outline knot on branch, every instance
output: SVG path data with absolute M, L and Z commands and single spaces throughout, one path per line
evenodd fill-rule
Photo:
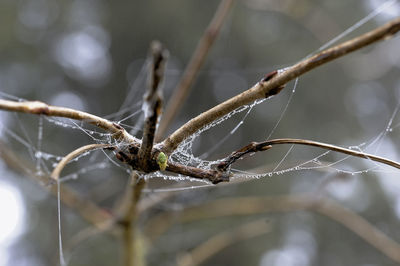
M 278 86 L 269 90 L 265 92 L 265 98 L 268 98 L 277 94 L 287 85 L 283 84 L 285 85 Z M 269 81 L 279 73 L 277 72 L 279 71 L 275 70 L 271 72 L 270 72 L 263 77 L 260 82 L 262 86 L 263 85 Z
M 29 105 L 27 105 L 28 112 L 33 114 L 42 115 L 49 115 L 50 111 L 49 112 L 49 108 L 47 104 L 39 101 L 32 101 L 34 102 L 30 102 Z

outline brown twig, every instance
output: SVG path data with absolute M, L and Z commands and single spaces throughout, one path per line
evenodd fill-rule
M 228 182 L 230 177 L 230 174 L 228 173 L 216 170 L 209 170 L 187 166 L 175 163 L 170 162 L 167 167 L 166 170 L 172 172 L 180 174 L 203 180 L 208 180 L 214 184 L 217 184 L 221 182 Z
M 343 56 L 375 42 L 389 38 L 396 34 L 400 29 L 400 18 L 396 18 L 390 22 L 376 29 L 355 38 L 323 51 L 309 58 L 303 60 L 287 69 L 278 72 L 273 78 L 268 81 L 264 78 L 251 88 L 240 94 L 212 108 L 192 119 L 178 129 L 164 140 L 160 146 L 161 149 L 168 154 L 177 148 L 180 143 L 200 129 L 219 118 L 244 105 L 249 104 L 255 100 L 271 96 L 278 93 L 282 86 L 288 82 L 321 65 Z
M 147 223 L 146 230 L 153 241 L 170 227 L 175 222 L 177 222 L 176 218 L 185 223 L 204 219 L 208 219 L 231 216 L 246 216 L 274 212 L 311 211 L 325 216 L 339 223 L 357 235 L 362 239 L 394 261 L 400 264 L 400 245 L 388 236 L 372 225 L 362 217 L 350 210 L 337 204 L 330 200 L 306 195 L 292 195 L 290 196 L 248 197 L 228 198 L 213 201 L 197 206 L 187 208 L 183 210 L 181 214 L 177 216 L 170 212 L 162 214 Z
M 152 62 L 150 68 L 148 89 L 144 96 L 143 109 L 145 113 L 145 118 L 142 141 L 138 154 L 138 159 L 141 164 L 141 168 L 145 171 L 150 171 L 150 166 L 149 162 L 151 159 L 153 146 L 158 119 L 161 112 L 162 102 L 161 83 L 164 75 L 165 63 L 168 56 L 168 52 L 158 41 L 154 41 L 151 45 L 151 52 Z
M 61 187 L 61 201 L 67 206 L 77 211 L 85 220 L 94 225 L 101 230 L 105 229 L 105 224 L 112 219 L 112 214 L 104 210 L 91 201 L 82 197 L 82 196 L 71 188 L 63 184 Z M 56 186 L 49 186 L 50 176 L 39 175 L 35 174 L 36 168 L 29 162 L 22 159 L 17 155 L 2 142 L 0 142 L 0 155 L 5 163 L 11 168 L 17 172 L 29 177 L 49 191 L 54 195 L 57 195 Z
M 68 108 L 48 105 L 48 104 L 38 101 L 34 101 L 18 102 L 0 99 L 0 109 L 9 111 L 27 113 L 41 115 L 60 117 L 83 121 L 96 126 L 105 130 L 113 134 L 113 138 L 123 142 L 134 144 L 132 143 L 138 144 L 138 140 L 132 136 L 123 128 L 117 124 L 110 121 L 94 115 L 84 112 Z
M 73 151 L 64 157 L 57 165 L 53 170 L 51 177 L 54 180 L 58 180 L 61 172 L 69 162 L 80 155 L 81 155 L 87 152 L 98 149 L 103 149 L 113 147 L 113 145 L 107 144 L 90 144 L 81 147 Z
M 211 257 L 215 255 L 227 247 L 235 243 L 265 234 L 270 232 L 270 225 L 267 223 L 265 218 L 246 223 L 234 228 L 229 229 L 221 232 L 213 236 L 202 243 L 189 252 L 178 258 L 178 266 L 190 266 L 199 265 L 203 263 Z
M 119 239 L 121 236 L 121 228 L 119 224 L 117 224 L 115 219 L 112 218 L 103 222 L 98 226 L 94 227 L 90 225 L 85 228 L 80 230 L 73 235 L 69 237 L 68 241 L 66 245 L 64 245 L 64 254 L 70 254 L 76 250 L 80 249 L 80 244 L 88 240 L 93 237 L 106 233 L 110 234 Z
M 159 126 L 156 138 L 158 142 L 164 135 L 182 106 L 190 91 L 190 87 L 196 79 L 197 75 L 207 56 L 213 44 L 219 33 L 224 21 L 232 6 L 233 0 L 222 0 L 215 14 L 207 28 L 203 34 L 177 86 L 173 92 L 168 103 Z
M 137 240 L 136 228 L 137 220 L 137 208 L 143 189 L 145 185 L 145 180 L 139 177 L 139 174 L 136 172 L 132 172 L 131 179 L 132 177 L 132 183 L 130 186 L 129 193 L 125 197 L 123 204 L 126 206 L 123 216 L 118 222 L 123 228 L 123 238 L 124 260 L 124 266 L 131 266 L 135 265 L 139 258 L 141 258 L 143 254 L 139 254 L 136 246 Z
M 177 148 L 182 141 L 206 125 L 239 107 L 260 98 L 269 97 L 278 93 L 287 82 L 307 72 L 316 67 L 377 41 L 390 37 L 400 30 L 400 17 L 383 26 L 358 37 L 321 52 L 296 64 L 285 71 L 274 71 L 267 75 L 252 88 L 222 103 L 194 118 L 177 130 L 161 143 L 157 144 L 154 148 L 150 149 L 154 135 L 146 133 L 143 140 L 146 144 L 143 143 L 141 150 L 143 154 L 149 154 L 149 150 L 155 154 L 161 151 L 168 155 Z M 85 121 L 107 130 L 112 133 L 114 138 L 126 141 L 134 152 L 127 155 L 121 151 L 117 151 L 117 157 L 121 160 L 131 165 L 133 169 L 148 172 L 158 171 L 161 168 L 152 160 L 140 160 L 141 156 L 137 156 L 140 143 L 138 140 L 129 134 L 120 126 L 105 119 L 86 113 L 67 108 L 52 106 L 39 102 L 17 102 L 0 100 L 0 109 L 36 114 L 65 117 Z M 191 175 L 191 173 L 198 178 L 197 173 L 203 171 L 201 168 L 191 172 L 186 168 L 179 168 L 173 167 L 169 170 Z M 149 123 L 149 128 L 146 132 L 155 132 L 150 128 L 153 123 Z M 379 158 L 378 161 L 392 163 L 385 159 Z M 363 155 L 358 157 L 366 158 L 367 156 Z M 160 80 L 153 83 L 158 85 Z M 369 156 L 370 160 L 375 156 Z M 215 183 L 215 180 L 207 178 Z
M 165 170 L 178 174 L 184 175 L 203 180 L 208 180 L 215 184 L 222 182 L 228 182 L 229 180 L 230 174 L 222 171 L 209 169 L 211 170 L 197 168 L 193 167 L 171 162 L 168 163 Z M 116 157 L 122 162 L 130 165 L 134 169 L 140 168 L 138 165 L 137 150 L 135 146 L 128 148 L 129 152 L 128 153 L 120 151 L 117 152 Z M 148 162 L 148 172 L 154 172 L 160 170 L 159 166 L 154 159 Z
M 323 143 L 309 140 L 299 139 L 284 138 L 280 139 L 269 140 L 262 142 L 254 142 L 234 152 L 222 161 L 217 167 L 221 171 L 225 171 L 234 163 L 240 158 L 246 154 L 254 152 L 264 151 L 270 149 L 273 145 L 284 144 L 297 144 L 304 145 L 313 146 L 337 152 L 346 154 L 357 157 L 374 161 L 378 162 L 400 169 L 400 163 L 378 156 L 366 153 L 359 151 L 355 151 L 350 149 L 344 148 L 330 144 Z
M 128 156 L 134 170 L 140 170 L 146 172 L 159 170 L 155 168 L 156 163 L 153 162 L 153 147 L 156 130 L 156 126 L 161 112 L 162 102 L 162 97 L 161 84 L 163 79 L 166 60 L 168 56 L 168 51 L 163 47 L 161 43 L 157 41 L 153 41 L 150 50 L 152 61 L 150 68 L 148 79 L 149 84 L 146 92 L 144 96 L 143 109 L 145 113 L 145 118 L 142 141 L 138 151 L 133 147 L 129 150 L 130 154 Z M 124 259 L 124 265 L 129 266 L 136 265 L 138 257 L 141 257 L 135 245 L 137 241 L 136 231 L 136 227 L 138 208 L 138 204 L 142 191 L 146 184 L 145 180 L 141 178 L 138 172 L 134 171 L 131 177 L 132 183 L 124 197 L 122 205 L 126 206 L 122 218 L 119 222 L 124 228 L 123 237 Z M 125 153 L 119 153 L 120 158 L 124 159 Z

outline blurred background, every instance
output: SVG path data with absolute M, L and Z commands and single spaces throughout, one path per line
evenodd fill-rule
M 244 182 L 196 188 L 197 183 L 189 182 L 180 183 L 184 190 L 168 191 L 178 183 L 155 177 L 151 179 L 143 197 L 144 202 L 160 201 L 141 216 L 141 241 L 147 265 L 182 265 L 190 252 L 211 237 L 261 219 L 269 230 L 226 241 L 227 246 L 206 259 L 202 265 L 398 265 L 347 228 L 324 215 L 310 211 L 279 207 L 283 197 L 295 197 L 305 194 L 332 200 L 364 218 L 374 227 L 399 242 L 400 196 L 399 171 L 364 160 L 331 153 L 302 166 L 310 168 L 323 164 L 333 164 L 328 167 L 298 170 L 293 168 L 320 156 L 324 151 L 315 148 L 284 145 L 241 160 L 234 168 L 255 173 L 273 173 L 259 179 L 250 178 Z M 50 104 L 74 108 L 112 119 L 119 120 L 134 115 L 123 122 L 140 137 L 141 100 L 146 83 L 146 62 L 150 41 L 159 39 L 170 51 L 164 85 L 164 98 L 168 100 L 220 1 L 182 0 L 161 1 L 47 0 L 0 0 L 0 98 L 19 100 L 39 100 Z M 216 160 L 253 141 L 285 137 L 309 139 L 362 150 L 398 161 L 400 115 L 398 111 L 400 92 L 400 38 L 396 37 L 363 49 L 304 75 L 299 79 L 294 93 L 293 81 L 280 94 L 254 107 L 245 120 L 243 112 L 208 130 L 195 140 L 192 151 L 196 157 L 206 154 L 205 159 Z M 316 51 L 326 43 L 389 2 L 390 6 L 347 35 L 343 41 L 373 29 L 400 15 L 400 4 L 396 1 L 370 0 L 340 0 L 335 1 L 293 0 L 274 1 L 260 0 L 236 0 L 187 100 L 182 105 L 182 110 L 169 129 L 170 133 L 191 118 L 252 86 L 268 72 L 289 66 Z M 86 134 L 77 128 L 58 126 L 52 121 L 34 116 L 0 111 L 0 138 L 3 153 L 18 155 L 14 166 L 0 159 L 0 265 L 58 265 L 57 200 L 37 183 L 20 173 L 19 168 L 46 173 L 51 170 L 57 158 L 84 144 L 93 143 L 93 134 Z M 128 169 L 122 165 L 115 165 L 100 151 L 71 164 L 64 173 L 71 178 L 65 183 L 85 197 L 112 212 L 129 181 Z M 62 206 L 62 229 L 67 265 L 121 265 L 121 240 L 112 234 L 99 232 L 78 241 L 79 237 L 90 225 L 72 209 Z M 185 217 L 185 209 L 204 204 L 212 211 L 214 200 L 250 197 L 269 200 L 265 205 L 278 206 L 275 210 L 208 218 L 206 213 L 192 219 Z M 129 107 L 122 115 L 109 116 L 122 108 Z M 171 224 L 164 229 L 151 225 L 159 225 L 168 220 Z M 227 200 L 221 209 L 236 209 Z M 243 124 L 231 135 L 231 131 L 243 120 Z M 293 169 L 278 175 L 276 170 Z M 273 131 L 283 112 L 282 120 Z

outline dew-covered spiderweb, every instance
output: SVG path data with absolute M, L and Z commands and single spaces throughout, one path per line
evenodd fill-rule
M 245 126 L 246 121 L 255 108 L 259 108 L 268 103 L 269 99 L 262 99 L 248 105 L 244 105 L 201 129 L 184 141 L 172 155 L 170 159 L 175 162 L 206 169 L 210 169 L 217 164 L 219 160 L 206 160 L 217 150 L 233 135 L 237 132 L 239 128 Z M 62 157 L 63 153 L 56 154 L 47 152 L 42 148 L 43 136 L 43 129 L 49 124 L 83 133 L 92 141 L 98 143 L 108 143 L 113 142 L 111 135 L 100 131 L 94 127 L 86 128 L 86 124 L 66 119 L 51 117 L 39 117 L 37 128 L 37 140 L 32 140 L 17 114 L 15 120 L 19 126 L 19 133 L 3 126 L 4 133 L 24 146 L 34 161 L 37 174 L 49 173 L 54 166 Z M 124 101 L 115 113 L 104 117 L 120 124 L 136 136 L 141 133 L 143 116 L 141 107 L 142 103 L 141 98 L 142 88 L 146 86 L 146 70 L 149 64 L 148 60 L 144 60 L 136 79 L 132 81 Z M 199 154 L 193 151 L 193 144 L 203 133 L 231 118 L 241 116 L 237 123 L 216 143 L 206 151 Z M 384 2 L 367 15 L 332 39 L 305 57 L 307 57 L 338 42 L 367 23 L 397 2 L 392 0 Z M 272 127 L 263 129 L 266 133 L 265 139 L 271 139 L 286 114 L 291 102 L 295 95 L 297 87 L 301 87 L 301 80 L 297 79 L 288 84 L 286 90 L 290 92 L 286 102 L 280 111 L 276 121 Z M 290 147 L 288 151 L 275 167 L 273 171 L 260 175 L 249 175 L 245 172 L 237 176 L 247 175 L 249 177 L 260 177 L 288 171 L 313 168 L 309 164 L 319 164 L 313 167 L 332 167 L 332 165 L 323 166 L 319 160 L 325 153 L 301 164 L 287 169 L 278 171 L 284 160 L 295 147 Z M 377 153 L 385 136 L 393 130 L 392 125 L 398 111 L 397 106 L 384 131 L 370 141 L 364 141 L 364 145 L 357 144 L 353 149 L 362 150 L 374 148 Z M 80 169 L 75 173 L 71 173 L 61 179 L 62 181 L 79 178 L 78 176 L 94 169 L 110 167 L 111 165 L 121 167 L 110 155 L 106 160 Z M 143 176 L 147 178 L 158 177 L 180 180 L 186 179 L 194 180 L 183 176 L 173 176 L 157 173 Z M 1 92 L 0 97 L 21 101 L 26 100 L 15 96 Z M 285 71 L 284 67 L 278 71 Z M 79 161 L 80 157 L 73 161 Z M 233 171 L 242 171 L 233 169 Z
M 183 164 L 205 169 L 210 169 L 220 162 L 219 160 L 209 161 L 204 159 L 217 150 L 242 126 L 249 115 L 256 106 L 263 104 L 268 104 L 268 99 L 258 100 L 251 104 L 243 106 L 235 110 L 206 126 L 185 140 L 171 156 L 171 160 Z M 234 178 L 245 178 L 249 179 L 258 178 L 269 177 L 294 171 L 318 169 L 326 168 L 339 173 L 356 174 L 366 173 L 371 171 L 380 172 L 396 172 L 397 170 L 379 164 L 370 160 L 371 167 L 365 169 L 355 170 L 347 170 L 340 167 L 340 163 L 348 160 L 352 156 L 342 156 L 342 158 L 328 162 L 324 162 L 324 158 L 330 155 L 331 151 L 325 151 L 319 155 L 287 168 L 281 166 L 290 153 L 295 149 L 295 145 L 291 145 L 280 161 L 267 172 L 254 174 L 250 171 L 245 171 L 238 169 L 231 169 L 234 174 Z M 202 135 L 202 133 L 207 131 L 235 116 L 239 116 L 242 112 L 244 113 L 238 123 L 221 139 L 207 151 L 196 157 L 193 149 L 193 145 L 196 139 Z M 377 16 L 382 12 L 386 11 L 392 7 L 398 1 L 386 1 L 375 8 L 372 12 L 320 47 L 305 57 L 308 57 L 336 43 L 355 31 Z M 393 120 L 398 116 L 398 104 L 394 109 L 386 125 L 379 134 L 371 139 L 355 145 L 348 146 L 348 148 L 363 152 L 370 152 L 377 154 L 388 133 L 393 131 Z M 294 79 L 296 80 L 288 85 L 290 92 L 289 96 L 274 125 L 268 131 L 265 140 L 271 139 L 283 118 L 294 96 L 299 82 L 301 85 L 301 79 Z M 287 69 L 283 68 L 277 71 L 284 71 Z M 164 189 L 159 190 L 164 192 Z
M 275 96 L 271 99 L 262 99 L 241 107 L 207 125 L 183 141 L 170 157 L 170 161 L 203 169 L 213 169 L 226 156 L 231 152 L 254 141 L 261 141 L 279 137 L 286 124 L 293 122 L 292 117 L 296 117 L 296 110 L 291 109 L 294 101 L 305 101 L 300 94 L 310 89 L 303 87 L 303 78 L 301 77 L 289 83 L 284 90 L 284 99 L 279 102 L 279 110 L 275 110 L 275 115 L 266 123 L 260 120 L 257 129 L 258 135 L 253 139 L 242 136 L 239 143 L 232 144 L 231 140 L 245 128 L 254 124 L 253 117 L 260 119 L 264 108 L 282 95 Z M 18 153 L 24 153 L 24 160 L 30 161 L 27 167 L 32 174 L 47 177 L 62 158 L 76 147 L 70 147 L 65 144 L 69 135 L 80 135 L 82 145 L 89 143 L 111 143 L 122 149 L 128 144 L 116 142 L 110 134 L 83 122 L 62 118 L 42 116 L 33 118 L 28 115 L 2 112 L 0 134 L 5 136 L 10 143 L 19 147 L 15 149 Z M 384 174 L 397 174 L 399 170 L 368 160 L 354 159 L 353 157 L 313 148 L 301 148 L 295 145 L 284 145 L 271 163 L 260 167 L 246 167 L 239 163 L 239 167 L 235 165 L 229 170 L 233 173 L 232 180 L 253 180 L 300 171 L 326 171 L 354 175 L 369 173 Z M 400 130 L 399 99 L 398 83 L 381 89 L 389 91 L 393 96 L 392 106 L 386 106 L 381 126 L 372 128 L 367 126 L 367 115 L 372 114 L 362 104 L 348 102 L 349 110 L 361 112 L 364 117 L 365 134 L 343 142 L 333 141 L 317 134 L 308 137 L 295 132 L 285 133 L 285 137 L 316 139 L 355 150 L 383 156 L 397 161 L 400 157 L 393 142 Z M 142 97 L 146 83 L 146 73 L 149 61 L 144 59 L 135 79 L 131 80 L 123 103 L 111 114 L 104 117 L 122 126 L 140 140 L 143 124 Z M 97 177 L 101 173 L 117 173 L 126 178 L 132 169 L 116 160 L 113 151 L 97 150 L 80 156 L 71 161 L 69 170 L 61 176 L 57 186 L 63 183 L 85 182 L 86 177 L 91 173 Z M 165 172 L 156 172 L 149 174 L 145 174 L 141 177 L 149 181 L 149 186 L 143 190 L 147 194 L 200 189 L 214 186 L 207 181 Z M 359 34 L 364 33 L 361 29 L 378 16 L 392 7 L 397 1 L 390 0 L 382 3 L 361 19 L 329 41 L 309 53 L 307 57 L 339 42 L 354 33 Z M 216 141 L 205 149 L 199 149 L 197 143 L 205 134 L 222 127 L 225 133 Z M 60 265 L 67 265 L 68 259 L 64 259 L 62 252 L 60 194 L 60 189 L 58 189 L 58 209 L 60 257 Z M 1 91 L 0 98 L 14 100 L 23 102 L 27 100 Z M 55 147 L 49 137 L 64 131 L 54 141 L 61 141 L 62 145 Z M 171 75 L 176 75 L 176 71 L 167 68 L 166 79 Z M 303 153 L 304 149 L 313 149 L 312 153 L 306 153 L 299 159 L 298 153 Z M 375 83 L 359 79 L 362 84 L 373 87 Z M 110 182 L 108 177 L 101 177 L 98 183 Z M 255 154 L 251 158 L 263 158 L 264 155 Z M 159 181 L 168 180 L 167 185 L 163 186 Z M 399 38 L 389 41 L 399 44 Z M 361 94 L 363 88 L 353 88 Z M 278 71 L 285 71 L 286 67 L 279 67 Z M 369 96 L 377 95 L 369 89 Z M 87 184 L 94 185 L 93 177 Z M 261 77 L 266 73 L 256 72 Z M 380 101 L 370 104 L 381 105 Z M 392 48 L 397 44 L 387 44 Z M 389 62 L 392 58 L 383 58 Z M 231 122 L 229 126 L 225 126 L 226 122 Z M 313 102 L 311 97 L 306 101 Z M 97 193 L 102 195 L 106 199 L 106 194 Z M 332 127 L 338 124 L 332 123 Z M 103 187 L 98 191 L 104 191 Z

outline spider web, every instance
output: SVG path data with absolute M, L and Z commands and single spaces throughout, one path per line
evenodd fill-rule
M 249 105 L 244 105 L 211 123 L 207 125 L 184 141 L 172 155 L 172 160 L 182 164 L 204 169 L 211 169 L 221 161 L 219 160 L 209 161 L 202 158 L 206 158 L 227 141 L 244 123 L 246 119 L 255 106 L 264 103 L 268 103 L 268 99 L 260 99 Z M 330 154 L 330 151 L 326 151 L 315 157 L 290 167 L 279 169 L 285 160 L 294 149 L 294 145 L 292 145 L 277 164 L 271 171 L 265 172 L 258 174 L 252 172 L 235 169 L 231 169 L 235 174 L 232 179 L 257 179 L 265 177 L 271 177 L 274 175 L 281 175 L 288 172 L 306 170 L 315 170 L 327 168 L 338 173 L 344 173 L 353 175 L 367 173 L 371 171 L 389 173 L 395 173 L 399 171 L 388 167 L 369 160 L 373 167 L 357 170 L 346 170 L 337 166 L 353 156 L 345 156 L 333 162 L 323 162 L 322 160 Z M 193 150 L 194 141 L 204 132 L 245 111 L 246 112 L 242 119 L 241 119 L 232 130 L 209 150 L 199 156 L 195 156 Z M 309 57 L 322 50 L 336 43 L 374 18 L 382 12 L 387 10 L 397 2 L 392 0 L 383 3 L 366 16 L 328 42 L 305 57 Z M 363 152 L 374 150 L 373 154 L 377 154 L 388 133 L 393 131 L 393 120 L 397 117 L 399 106 L 397 105 L 393 111 L 391 116 L 385 128 L 375 137 L 371 140 L 360 144 L 349 146 L 348 148 Z M 275 132 L 284 117 L 289 106 L 295 94 L 299 79 L 295 79 L 290 95 L 279 117 L 265 140 L 269 140 Z M 283 69 L 277 70 L 282 72 L 287 69 Z M 161 193 L 166 189 L 160 189 Z M 158 190 L 150 190 L 153 192 Z M 168 177 L 164 176 L 165 180 Z
M 204 169 L 212 169 L 220 160 L 206 160 L 242 127 L 253 110 L 258 107 L 268 103 L 270 99 L 261 99 L 237 109 L 209 124 L 185 140 L 172 155 L 170 159 L 175 162 Z M 3 126 L 3 132 L 27 148 L 31 157 L 35 162 L 37 175 L 50 174 L 52 168 L 62 159 L 62 155 L 46 152 L 42 149 L 44 121 L 59 127 L 82 132 L 90 138 L 94 143 L 112 143 L 112 138 L 110 134 L 101 132 L 95 128 L 85 128 L 86 125 L 67 119 L 48 117 L 40 117 L 38 121 L 36 143 L 33 142 L 20 120 L 17 118 L 22 134 L 21 136 Z M 118 111 L 105 117 L 123 126 L 135 135 L 141 132 L 143 117 L 141 106 L 142 100 L 132 104 L 133 99 L 140 95 L 140 89 L 145 83 L 145 74 L 149 61 L 145 60 L 136 79 L 132 83 L 124 102 Z M 354 173 L 364 173 L 370 171 L 383 171 L 379 164 L 373 163 L 374 167 L 369 169 L 354 171 L 349 171 L 333 167 L 339 163 L 347 160 L 348 156 L 331 163 L 322 163 L 321 160 L 331 152 L 324 152 L 317 156 L 291 167 L 280 169 L 286 159 L 296 148 L 292 145 L 271 171 L 257 174 L 250 171 L 245 171 L 237 169 L 231 169 L 235 173 L 234 178 L 257 178 L 268 177 L 293 171 L 329 168 L 338 172 Z M 195 155 L 193 148 L 195 142 L 203 133 L 228 120 L 239 115 L 244 112 L 244 114 L 237 124 L 217 143 L 207 151 L 199 155 Z M 397 1 L 391 0 L 383 3 L 366 16 L 322 46 L 305 57 L 308 57 L 334 44 L 362 26 L 375 17 L 392 6 Z M 62 182 L 77 178 L 91 171 L 116 166 L 129 172 L 130 170 L 115 160 L 112 155 L 108 155 L 104 152 L 106 159 L 80 169 L 61 178 Z M 396 107 L 385 129 L 374 139 L 363 145 L 353 145 L 354 150 L 365 151 L 375 146 L 375 154 L 379 151 L 381 145 L 387 134 L 398 128 L 398 124 L 391 126 L 398 112 L 398 107 Z M 295 94 L 300 79 L 296 79 L 292 85 L 291 93 L 275 124 L 269 131 L 266 140 L 272 137 L 286 113 Z M 180 175 L 171 175 L 158 172 L 142 176 L 147 179 L 160 178 L 178 181 L 186 180 L 198 182 L 208 182 Z M 0 96 L 6 99 L 24 101 L 26 100 L 15 96 L 0 92 Z M 90 153 L 86 153 L 71 161 L 76 162 Z M 133 126 L 128 121 L 134 121 Z M 189 186 L 193 189 L 197 186 Z M 278 71 L 285 71 L 284 68 Z M 152 192 L 157 191 L 151 188 Z
M 172 155 L 170 159 L 175 162 L 204 169 L 211 169 L 221 160 L 205 160 L 217 150 L 242 127 L 253 110 L 258 107 L 268 103 L 269 99 L 263 99 L 241 107 L 235 110 L 206 126 L 185 140 Z M 62 159 L 62 155 L 45 152 L 42 148 L 44 120 L 56 126 L 82 132 L 90 138 L 94 143 L 112 143 L 112 138 L 110 134 L 101 132 L 95 128 L 86 128 L 84 124 L 65 119 L 49 117 L 40 117 L 38 122 L 36 144 L 31 140 L 29 135 L 19 119 L 17 119 L 22 133 L 21 136 L 3 126 L 3 131 L 12 138 L 19 142 L 28 149 L 31 158 L 35 161 L 37 174 L 49 174 L 51 169 Z M 143 117 L 141 106 L 142 100 L 132 104 L 141 92 L 140 88 L 145 86 L 145 74 L 149 61 L 145 60 L 136 78 L 132 83 L 125 99 L 118 111 L 105 117 L 123 126 L 135 135 L 141 132 Z M 273 171 L 260 174 L 233 169 L 236 177 L 260 178 L 297 170 L 307 170 L 328 167 L 338 164 L 338 161 L 323 166 L 320 160 L 331 152 L 324 152 L 316 157 L 291 167 L 277 171 L 295 147 L 293 145 L 273 169 Z M 237 124 L 217 143 L 207 151 L 199 155 L 195 155 L 193 148 L 195 142 L 203 133 L 240 114 L 245 113 Z M 336 43 L 368 22 L 397 2 L 394 0 L 390 0 L 383 3 L 366 16 L 326 43 L 305 57 L 308 57 Z M 96 169 L 102 169 L 113 166 L 125 168 L 108 154 L 106 160 L 80 169 L 61 178 L 62 182 L 67 180 L 76 179 L 83 174 Z M 364 151 L 372 147 L 376 147 L 375 153 L 379 151 L 380 146 L 390 130 L 396 129 L 399 125 L 391 126 L 398 112 L 397 106 L 384 131 L 362 149 L 362 145 L 353 145 L 356 150 Z M 300 79 L 296 79 L 293 84 L 290 95 L 276 122 L 265 139 L 270 139 L 276 131 L 285 115 L 295 94 Z M 154 174 L 143 175 L 145 179 L 160 178 L 179 181 L 186 180 L 199 182 L 199 180 L 179 175 L 177 176 L 158 172 Z M 3 98 L 21 101 L 26 100 L 12 95 L 0 92 Z M 85 154 L 72 161 L 76 162 L 89 154 Z M 333 168 L 339 172 L 344 170 Z M 134 121 L 133 125 L 128 121 Z M 285 71 L 284 68 L 278 71 Z
M 8 114 L 6 118 L 2 119 L 3 124 L 0 131 L 18 143 L 26 149 L 30 158 L 34 162 L 36 175 L 50 175 L 51 171 L 63 157 L 63 151 L 58 154 L 46 151 L 44 145 L 46 129 L 52 126 L 83 134 L 95 143 L 114 143 L 111 134 L 102 132 L 83 123 L 73 121 L 68 119 L 40 116 L 37 122 L 35 139 L 30 135 L 25 127 L 20 114 Z M 185 165 L 205 169 L 213 169 L 221 160 L 206 160 L 243 127 L 245 127 L 247 120 L 255 109 L 260 108 L 269 103 L 270 99 L 263 99 L 241 107 L 235 110 L 206 126 L 185 140 L 170 157 L 171 161 Z M 365 168 L 347 169 L 347 163 L 353 157 L 339 155 L 337 159 L 327 158 L 333 154 L 328 151 L 323 151 L 312 157 L 290 165 L 289 158 L 298 148 L 292 144 L 279 160 L 266 171 L 261 172 L 232 168 L 233 180 L 251 179 L 250 180 L 282 175 L 290 172 L 328 169 L 334 172 L 356 175 L 373 172 L 380 174 L 398 174 L 398 170 L 370 161 Z M 125 101 L 117 112 L 105 117 L 125 127 L 135 136 L 140 134 L 143 121 L 142 101 L 131 104 L 140 93 L 140 89 L 145 83 L 145 72 L 148 61 L 145 61 L 137 79 L 132 83 Z M 59 182 L 68 182 L 85 176 L 88 172 L 116 167 L 120 169 L 125 173 L 129 173 L 131 169 L 115 160 L 113 152 L 98 151 L 83 154 L 73 160 L 71 164 L 78 162 L 85 158 L 89 160 L 89 165 L 81 167 L 61 177 Z M 392 111 L 384 128 L 368 140 L 347 147 L 351 149 L 376 154 L 385 153 L 387 147 L 390 142 L 389 137 L 397 134 L 400 129 L 399 108 L 400 102 Z M 188 181 L 196 183 L 185 183 L 179 187 L 148 188 L 143 191 L 148 193 L 167 192 L 199 189 L 214 186 L 208 182 L 180 175 L 173 175 L 162 172 L 157 172 L 142 176 L 147 180 L 160 179 L 176 181 Z M 229 130 L 223 138 L 207 151 L 197 155 L 194 146 L 197 139 L 202 138 L 202 134 L 229 120 L 240 117 L 234 127 Z M 362 19 L 344 31 L 336 37 L 311 53 L 307 57 L 332 45 L 359 28 L 397 2 L 392 0 L 385 2 Z M 291 88 L 287 101 L 273 126 L 264 129 L 266 140 L 274 136 L 282 121 L 284 121 L 291 103 L 295 98 L 296 93 L 301 87 L 302 82 L 301 78 L 287 85 Z M 26 100 L 0 91 L 1 98 L 22 101 Z M 18 126 L 18 130 L 9 129 L 7 125 L 12 115 Z M 62 245 L 60 200 L 58 195 L 60 246 Z M 67 265 L 61 252 L 60 257 L 61 265 Z M 391 153 L 395 158 L 397 153 Z M 284 67 L 279 71 L 285 71 Z

